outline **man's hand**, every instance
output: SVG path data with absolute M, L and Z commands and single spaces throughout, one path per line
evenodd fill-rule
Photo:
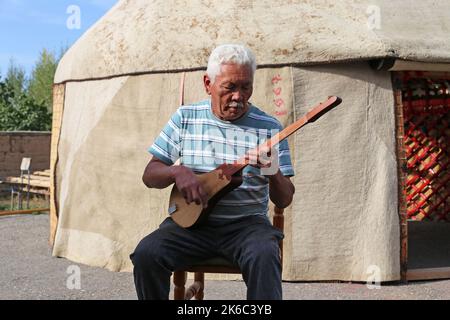
M 173 172 L 176 185 L 178 189 L 182 194 L 185 199 L 187 204 L 194 202 L 198 205 L 202 205 L 205 209 L 207 207 L 208 199 L 208 195 L 204 190 L 197 177 L 192 170 L 184 166 L 180 165 L 181 166 L 173 166 Z
M 251 165 L 258 168 L 262 169 L 261 174 L 269 177 L 276 174 L 279 168 L 278 157 L 278 152 L 275 151 L 267 146 L 263 145 L 256 149 L 252 149 L 246 154 L 245 159 Z
M 206 208 L 208 201 L 208 197 L 196 176 L 192 170 L 182 165 L 168 165 L 156 157 L 153 157 L 145 169 L 142 179 L 145 185 L 149 188 L 155 188 L 162 189 L 167 187 L 174 183 L 186 200 L 189 205 L 192 201 Z
M 267 146 L 263 145 L 258 150 L 252 149 L 246 154 L 245 158 L 249 163 L 251 165 L 261 169 L 261 174 L 269 178 L 269 195 L 272 202 L 279 208 L 285 208 L 291 203 L 295 192 L 295 188 L 289 177 L 284 176 L 279 169 L 279 158 L 277 150 L 271 149 Z

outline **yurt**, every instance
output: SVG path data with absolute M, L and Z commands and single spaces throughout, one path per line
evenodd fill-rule
M 243 43 L 255 52 L 258 65 L 251 101 L 286 126 L 302 116 L 313 106 L 332 95 L 341 96 L 343 103 L 288 138 L 296 174 L 292 179 L 296 188 L 293 203 L 286 210 L 283 279 L 295 281 L 335 280 L 364 282 L 374 275 L 379 282 L 406 279 L 408 250 L 408 221 L 431 220 L 449 226 L 449 195 L 448 152 L 450 93 L 450 2 L 429 0 L 419 1 L 360 0 L 332 1 L 327 0 L 261 1 L 121 0 L 68 50 L 60 62 L 54 80 L 54 101 L 51 166 L 52 173 L 50 235 L 54 255 L 92 266 L 103 267 L 113 271 L 132 271 L 129 255 L 140 239 L 158 227 L 167 215 L 170 188 L 162 190 L 147 189 L 142 182 L 142 173 L 151 156 L 147 150 L 164 125 L 180 105 L 180 95 L 186 104 L 207 98 L 202 82 L 209 54 L 216 45 L 227 43 Z

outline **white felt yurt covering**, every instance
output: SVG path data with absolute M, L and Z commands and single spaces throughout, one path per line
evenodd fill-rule
M 283 279 L 288 280 L 345 280 L 366 281 L 373 265 L 379 268 L 381 282 L 400 279 L 400 234 L 398 211 L 394 100 L 389 72 L 372 70 L 365 60 L 383 57 L 442 63 L 450 61 L 450 42 L 440 38 L 449 35 L 450 3 L 431 1 L 279 1 L 212 1 L 122 0 L 89 30 L 67 53 L 60 62 L 55 79 L 55 108 L 52 159 L 54 178 L 52 221 L 58 219 L 52 254 L 75 261 L 116 271 L 132 271 L 129 255 L 141 238 L 156 228 L 167 215 L 168 190 L 147 189 L 140 179 L 150 156 L 146 150 L 178 106 L 181 79 L 185 77 L 184 86 L 185 104 L 207 98 L 201 82 L 209 53 L 216 45 L 226 43 L 245 43 L 255 52 L 259 67 L 255 76 L 255 88 L 251 101 L 286 125 L 299 118 L 314 105 L 332 95 L 342 97 L 343 103 L 313 124 L 306 126 L 289 139 L 296 175 L 293 180 L 297 190 L 293 203 L 285 212 L 285 242 Z

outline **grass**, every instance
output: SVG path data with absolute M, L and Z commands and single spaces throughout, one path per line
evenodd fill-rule
M 30 194 L 29 208 L 31 209 L 40 208 L 49 208 L 49 200 L 46 200 L 44 196 Z M 11 210 L 11 199 L 11 195 L 5 194 L 4 195 L 0 195 L 0 211 L 4 211 Z M 26 206 L 27 201 L 26 200 L 26 193 L 23 194 L 23 198 L 22 205 L 23 209 L 27 209 Z M 14 207 L 12 210 L 18 210 L 18 203 L 17 196 L 15 196 L 14 199 Z

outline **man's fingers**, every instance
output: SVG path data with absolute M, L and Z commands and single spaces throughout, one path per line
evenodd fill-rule
M 208 194 L 206 193 L 201 185 L 200 184 L 198 188 L 199 196 L 200 194 L 202 204 L 204 208 L 206 208 L 208 203 Z
M 187 188 L 186 188 L 183 194 L 187 204 L 189 204 L 193 201 L 193 197 L 191 189 Z
M 259 165 L 258 167 L 262 166 L 264 167 L 269 166 L 272 161 L 272 149 L 266 146 L 261 146 L 260 148 L 256 149 L 249 150 L 245 158 L 251 165 Z
M 258 151 L 259 155 L 265 155 L 270 157 L 271 153 L 271 148 L 265 145 L 264 145 L 260 147 Z
M 206 207 L 207 204 L 207 200 L 202 190 L 200 190 L 201 186 L 198 186 L 197 189 L 194 189 L 192 198 L 194 202 L 198 205 L 203 205 L 201 206 Z
M 194 202 L 198 205 L 202 205 L 205 208 L 207 206 L 208 200 L 208 196 L 206 192 L 205 192 L 200 184 L 196 186 L 190 188 L 186 188 L 183 194 L 187 204 Z
M 271 159 L 270 155 L 260 155 L 249 154 L 246 158 L 249 164 L 258 167 L 268 167 L 270 166 L 272 162 L 272 157 Z

